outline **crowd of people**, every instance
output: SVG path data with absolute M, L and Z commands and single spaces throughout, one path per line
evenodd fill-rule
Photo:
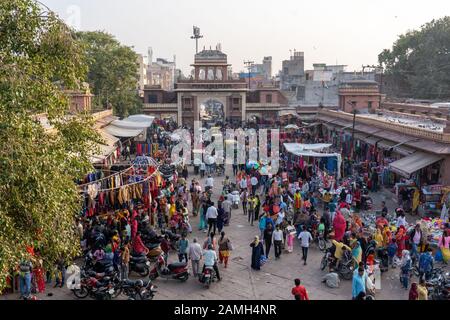
M 390 213 L 385 202 L 374 204 L 368 190 L 375 192 L 379 190 L 375 173 L 365 178 L 357 174 L 343 179 L 337 179 L 321 172 L 319 168 L 305 165 L 302 160 L 295 164 L 286 152 L 281 152 L 280 157 L 280 170 L 275 174 L 262 174 L 260 169 L 263 164 L 246 163 L 232 166 L 233 176 L 217 177 L 213 166 L 199 165 L 189 183 L 189 171 L 186 165 L 180 164 L 170 176 L 164 177 L 151 192 L 151 202 L 135 199 L 128 205 L 112 213 L 101 216 L 83 216 L 76 220 L 75 228 L 79 235 L 84 258 L 89 257 L 94 265 L 110 265 L 126 280 L 132 270 L 130 264 L 133 259 L 144 257 L 151 260 L 160 255 L 164 258 L 164 268 L 168 268 L 173 255 L 181 263 L 191 263 L 193 277 L 200 278 L 205 267 L 213 268 L 218 281 L 223 280 L 219 267 L 228 268 L 233 248 L 233 242 L 224 228 L 232 225 L 232 211 L 245 215 L 250 226 L 254 226 L 256 235 L 249 235 L 251 252 L 250 267 L 258 271 L 272 256 L 277 260 L 282 260 L 283 255 L 292 253 L 297 245 L 301 248 L 303 265 L 307 265 L 309 247 L 315 241 L 322 240 L 331 257 L 326 283 L 344 263 L 345 258 L 351 260 L 352 299 L 364 299 L 373 293 L 374 285 L 372 277 L 375 265 L 382 269 L 398 267 L 401 285 L 408 290 L 410 299 L 426 299 L 426 281 L 431 278 L 436 265 L 427 238 L 427 231 L 419 224 L 408 224 L 403 206 Z M 45 289 L 45 281 L 51 281 L 50 272 L 45 276 L 39 263 L 39 252 L 34 252 L 37 261 L 23 261 L 20 265 L 20 285 L 22 296 L 29 297 L 31 290 L 31 278 L 36 283 L 37 293 Z M 446 263 L 448 261 L 450 236 L 448 222 L 439 241 L 439 248 Z M 62 260 L 56 262 L 55 286 L 64 286 L 67 264 Z M 297 300 L 309 300 L 306 290 L 296 278 L 292 294 Z M 170 150 L 170 142 L 157 130 L 154 143 L 162 150 Z M 371 229 L 365 219 L 366 213 L 377 214 Z M 190 235 L 197 229 L 205 234 L 204 241 Z M 419 284 L 410 280 L 415 268 L 419 271 Z M 170 167 L 169 157 L 160 161 Z M 193 219 L 198 219 L 198 227 L 192 223 Z M 213 194 L 218 186 L 221 194 Z

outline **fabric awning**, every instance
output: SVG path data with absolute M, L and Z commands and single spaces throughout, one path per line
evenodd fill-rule
M 284 143 L 284 146 L 288 152 L 296 154 L 297 153 L 301 151 L 320 151 L 325 148 L 329 148 L 332 144 L 319 144 L 321 143 L 315 144 L 310 144 L 290 143 Z
M 116 120 L 111 123 L 111 124 L 117 127 L 128 129 L 144 129 L 149 127 L 152 125 L 152 121 L 138 121 L 120 120 Z
M 145 131 L 142 129 L 134 129 L 124 128 L 118 127 L 114 125 L 110 125 L 104 128 L 104 130 L 108 133 L 114 136 L 119 137 L 126 137 L 124 138 L 136 137 Z
M 377 143 L 377 147 L 383 149 L 383 150 L 387 150 L 391 148 L 397 144 L 397 143 L 390 141 L 386 140 L 382 140 Z
M 434 163 L 443 159 L 441 156 L 433 154 L 429 154 L 421 152 L 417 152 L 413 154 L 405 157 L 399 160 L 393 162 L 388 166 L 391 170 L 407 178 L 410 178 L 411 174 Z

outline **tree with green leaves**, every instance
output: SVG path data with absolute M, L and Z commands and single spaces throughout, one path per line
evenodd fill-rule
M 446 99 L 450 98 L 450 17 L 445 17 L 438 20 L 434 20 L 422 26 L 420 30 L 410 31 L 403 35 L 400 35 L 398 39 L 394 44 L 392 50 L 386 49 L 379 55 L 379 62 L 385 68 L 386 74 L 394 85 L 394 93 L 405 96 L 405 95 L 416 98 L 429 99 Z
M 88 81 L 93 89 L 93 92 L 96 96 L 94 103 L 104 108 L 112 105 L 116 114 L 121 117 L 139 112 L 142 106 L 142 102 L 138 94 L 137 86 L 139 79 L 137 68 L 137 54 L 129 47 L 122 45 L 111 35 L 107 33 L 98 31 L 94 32 L 77 32 L 78 39 L 85 45 L 86 60 L 88 65 Z
M 77 90 L 85 78 L 87 69 L 83 59 L 83 49 L 75 39 L 75 34 L 52 12 L 33 0 L 1 0 L 0 5 L 0 291 L 5 287 L 8 274 L 17 267 L 20 260 L 30 258 L 29 248 L 39 249 L 45 268 L 52 268 L 56 260 L 61 258 L 69 261 L 79 253 L 80 247 L 73 220 L 81 211 L 81 199 L 75 180 L 84 176 L 92 168 L 89 158 L 96 151 L 100 136 L 94 131 L 92 118 L 87 114 L 69 115 L 69 98 L 62 89 Z M 48 124 L 42 124 L 39 118 L 43 113 L 48 120 Z

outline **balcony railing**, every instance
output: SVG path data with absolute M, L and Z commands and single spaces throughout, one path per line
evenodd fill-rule
M 355 120 L 359 123 L 374 126 L 379 128 L 393 131 L 417 137 L 434 141 L 446 143 L 450 143 L 450 134 L 438 132 L 422 128 L 418 128 L 405 125 L 401 124 L 395 124 L 380 120 L 371 118 L 363 115 L 357 115 Z M 349 113 L 327 110 L 320 110 L 319 114 L 331 116 L 337 118 L 343 119 L 349 121 L 353 121 L 353 115 Z

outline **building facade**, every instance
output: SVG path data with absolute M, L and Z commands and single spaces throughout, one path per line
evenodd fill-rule
M 144 95 L 144 109 L 146 113 L 155 115 L 162 118 L 170 117 L 178 122 L 178 124 L 192 126 L 195 121 L 201 121 L 210 125 L 227 122 L 239 124 L 252 118 L 261 118 L 268 117 L 276 119 L 280 110 L 287 106 L 287 101 L 278 88 L 271 86 L 261 87 L 256 90 L 249 90 L 247 79 L 235 79 L 230 76 L 230 66 L 227 61 L 227 55 L 217 49 L 203 50 L 194 56 L 192 79 L 180 79 L 176 82 L 174 90 L 166 90 L 161 86 L 147 86 Z

